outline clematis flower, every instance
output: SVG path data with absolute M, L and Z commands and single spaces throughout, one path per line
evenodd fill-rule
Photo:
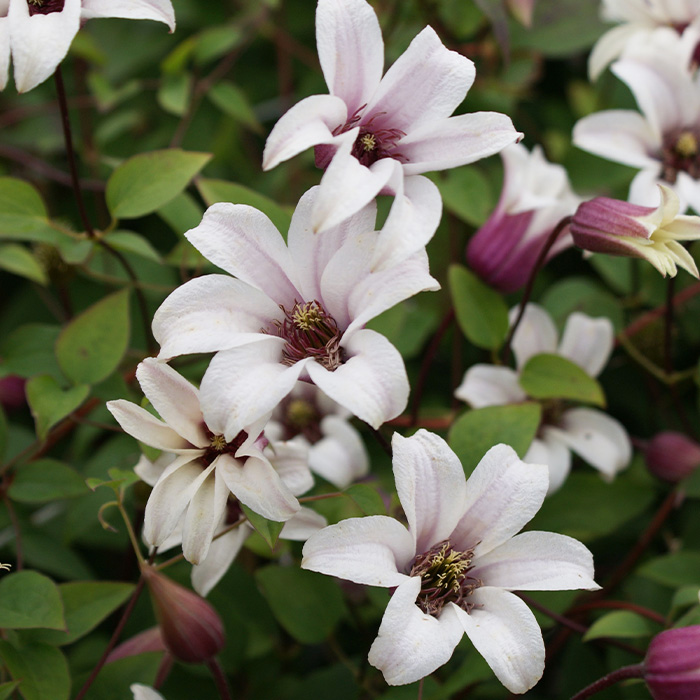
M 282 116 L 268 137 L 263 157 L 263 169 L 268 170 L 314 145 L 317 165 L 326 170 L 310 222 L 316 231 L 326 231 L 356 212 L 380 193 L 396 195 L 393 213 L 402 225 L 385 229 L 382 245 L 377 249 L 375 263 L 395 247 L 393 262 L 423 247 L 433 233 L 428 226 L 416 231 L 418 211 L 431 212 L 439 218 L 439 194 L 434 184 L 419 174 L 455 167 L 493 154 L 521 138 L 506 115 L 488 112 L 450 116 L 464 98 L 476 75 L 472 61 L 444 47 L 434 30 L 427 26 L 412 42 L 406 51 L 382 77 L 384 47 L 379 23 L 372 7 L 364 0 L 319 0 L 316 15 L 316 37 L 321 67 L 331 94 L 307 97 Z
M 398 495 L 409 527 L 388 516 L 373 516 L 344 520 L 313 535 L 304 545 L 302 567 L 362 584 L 394 589 L 369 655 L 369 663 L 381 670 L 389 685 L 408 684 L 426 676 L 448 661 L 465 632 L 499 679 L 513 693 L 524 693 L 540 679 L 544 666 L 544 644 L 535 617 L 513 590 L 550 590 L 595 589 L 592 554 L 579 542 L 563 535 L 543 532 L 518 533 L 540 508 L 547 490 L 547 470 L 544 465 L 524 464 L 506 444 L 490 449 L 467 481 L 458 458 L 441 438 L 422 429 L 409 439 L 393 434 L 393 467 Z
M 501 151 L 504 167 L 504 182 L 498 205 L 488 220 L 469 241 L 466 253 L 468 264 L 482 279 L 497 290 L 507 293 L 517 290 L 527 282 L 543 246 L 559 221 L 574 212 L 580 200 L 571 189 L 566 171 L 562 166 L 549 163 L 545 158 L 541 148 L 537 145 L 530 154 L 522 144 L 513 144 Z M 568 231 L 563 231 L 547 256 L 548 260 L 573 244 Z
M 605 197 L 599 197 L 581 204 L 575 214 L 570 227 L 574 242 L 579 247 L 592 252 L 643 258 L 649 262 L 664 276 L 669 275 L 673 278 L 677 273 L 677 264 L 696 277 L 700 275 L 691 254 L 681 245 L 680 240 L 700 240 L 700 216 L 678 215 L 680 204 L 678 197 L 670 188 L 660 185 L 661 203 L 658 207 L 645 207 Z
M 138 683 L 130 685 L 130 690 L 132 691 L 134 700 L 164 700 L 162 695 L 148 686 Z
M 247 425 L 270 413 L 293 389 L 298 379 L 309 381 L 347 410 L 375 427 L 399 414 L 406 406 L 409 388 L 402 357 L 384 336 L 363 327 L 367 321 L 420 291 L 439 289 L 438 283 L 429 275 L 426 252 L 419 251 L 396 266 L 372 273 L 371 260 L 378 240 L 374 228 L 376 205 L 372 202 L 339 226 L 315 236 L 309 220 L 319 190 L 315 187 L 302 197 L 292 219 L 287 245 L 265 214 L 245 205 L 216 204 L 208 209 L 201 224 L 185 235 L 203 255 L 236 278 L 213 274 L 191 280 L 174 291 L 154 314 L 153 333 L 161 346 L 160 359 L 188 353 L 216 352 L 201 383 L 202 402 L 215 412 L 225 435 L 235 436 Z
M 474 408 L 519 403 L 530 399 L 519 383 L 519 372 L 532 356 L 542 353 L 556 353 L 577 364 L 592 377 L 597 377 L 607 362 L 613 347 L 614 332 L 611 322 L 605 318 L 592 318 L 576 311 L 569 316 L 560 343 L 554 322 L 544 309 L 535 304 L 528 304 L 525 313 L 512 341 L 512 346 L 516 361 L 516 370 L 503 366 L 476 364 L 467 371 L 454 395 Z M 549 493 L 556 491 L 564 482 L 571 468 L 571 450 L 577 454 L 611 480 L 616 473 L 628 465 L 631 458 L 631 444 L 625 429 L 618 421 L 598 410 L 587 408 L 567 408 L 559 401 L 551 401 L 543 407 L 543 422 L 523 459 L 549 465 Z M 510 317 L 513 322 L 518 309 L 512 309 Z
M 7 84 L 10 53 L 13 61 L 15 83 L 19 93 L 29 91 L 51 76 L 65 57 L 82 22 L 92 18 L 105 17 L 155 20 L 167 24 L 173 33 L 175 26 L 175 16 L 170 0 L 0 0 L 0 90 Z
M 206 558 L 214 533 L 222 518 L 230 494 L 264 517 L 278 521 L 289 520 L 299 509 L 299 503 L 284 483 L 263 453 L 259 438 L 267 418 L 249 424 L 234 434 L 227 433 L 222 423 L 220 411 L 200 402 L 200 392 L 172 368 L 152 358 L 148 358 L 138 365 L 136 376 L 146 396 L 164 420 L 160 421 L 145 409 L 125 400 L 109 401 L 107 407 L 125 432 L 144 443 L 175 457 L 162 472 L 151 493 L 145 510 L 144 538 L 157 547 L 168 539 L 184 514 L 182 539 L 184 557 L 195 564 Z

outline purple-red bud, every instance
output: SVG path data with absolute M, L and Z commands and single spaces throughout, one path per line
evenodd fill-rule
M 700 465 L 700 445 L 682 433 L 670 431 L 666 431 L 657 434 L 648 442 L 644 450 L 645 459 L 649 471 L 658 478 L 675 484 L 688 476 Z
M 700 696 L 700 624 L 688 627 L 672 629 L 662 632 L 652 639 L 643 664 L 644 679 L 654 700 L 698 700 Z
M 25 389 L 26 379 L 13 375 L 0 378 L 0 404 L 4 409 L 9 410 L 20 408 L 26 404 L 26 400 Z
M 160 628 L 156 626 L 148 629 L 128 639 L 114 648 L 107 658 L 106 662 L 109 663 L 124 658 L 154 651 L 168 652 L 163 642 Z
M 215 656 L 225 646 L 225 635 L 223 625 L 217 613 L 211 605 L 194 592 L 176 583 L 159 573 L 151 567 L 145 566 L 142 571 L 149 589 L 165 648 L 178 660 L 191 663 L 205 662 Z

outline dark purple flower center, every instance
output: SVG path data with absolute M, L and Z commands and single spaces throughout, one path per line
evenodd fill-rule
M 437 616 L 446 604 L 452 602 L 468 612 L 475 606 L 466 599 L 481 585 L 481 581 L 468 575 L 472 567 L 473 550 L 461 551 L 454 549 L 448 539 L 438 543 L 425 552 L 416 556 L 411 565 L 410 576 L 421 576 L 421 590 L 415 603 L 428 615 Z
M 217 457 L 223 454 L 228 454 L 235 458 L 236 453 L 247 439 L 249 435 L 244 431 L 240 431 L 232 441 L 227 442 L 225 437 L 220 434 L 214 434 L 205 425 L 205 430 L 210 441 L 210 443 L 201 459 L 206 469 Z M 245 456 L 242 461 L 245 461 Z
M 662 179 L 671 184 L 675 183 L 679 172 L 686 172 L 694 179 L 700 178 L 700 132 L 693 128 L 687 128 L 666 135 L 661 155 L 662 165 Z
M 322 415 L 315 401 L 303 398 L 289 396 L 280 403 L 279 419 L 285 429 L 284 439 L 289 440 L 301 434 L 312 444 L 318 442 L 322 436 L 320 425 Z
M 44 14 L 44 15 L 63 11 L 64 8 L 65 0 L 27 0 L 30 17 L 37 14 Z

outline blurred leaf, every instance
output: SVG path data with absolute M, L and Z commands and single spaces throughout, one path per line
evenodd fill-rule
M 43 268 L 31 251 L 19 244 L 5 244 L 0 247 L 0 268 L 4 269 L 14 274 L 21 276 L 45 286 L 48 284 L 48 278 Z
M 666 586 L 677 588 L 681 586 L 695 586 L 700 580 L 700 551 L 692 551 L 686 550 L 654 558 L 641 566 L 638 571 L 640 575 Z
M 553 398 L 574 400 L 605 407 L 605 396 L 598 382 L 587 374 L 583 369 L 573 362 L 559 355 L 543 353 L 531 357 L 521 371 L 519 378 L 519 382 L 524 391 L 534 398 L 541 399 Z
M 175 116 L 182 117 L 186 111 L 191 98 L 192 80 L 192 76 L 188 73 L 167 74 L 166 72 L 156 95 L 159 104 L 163 110 Z
M 124 289 L 100 300 L 72 320 L 61 332 L 56 343 L 56 354 L 60 367 L 68 378 L 75 384 L 94 384 L 106 378 L 116 369 L 128 346 L 130 331 L 129 306 L 129 289 Z
M 21 180 L 9 177 L 0 177 L 0 239 L 10 239 L 54 243 L 62 237 L 61 233 L 52 227 L 47 217 L 47 212 L 41 196 L 33 186 Z
M 214 60 L 223 56 L 240 43 L 243 36 L 242 32 L 238 27 L 231 25 L 208 28 L 198 34 L 194 50 L 194 59 L 196 64 L 203 65 L 208 62 Z
M 241 503 L 241 507 L 253 528 L 260 534 L 272 550 L 274 548 L 284 524 L 283 522 L 271 521 L 256 513 L 248 507 Z
M 476 275 L 461 265 L 452 264 L 448 272 L 450 291 L 458 323 L 465 335 L 473 344 L 485 349 L 497 349 L 504 341 L 508 328 L 508 309 L 502 297 L 494 290 L 481 281 Z
M 386 515 L 386 508 L 380 494 L 371 486 L 367 484 L 355 484 L 346 489 L 342 493 L 356 503 L 364 515 L 375 515 L 379 514 Z
M 24 378 L 28 378 L 40 373 L 52 374 L 56 377 L 60 377 L 60 371 L 53 350 L 54 344 L 61 330 L 58 326 L 39 324 L 27 324 L 16 329 L 0 342 L 0 376 L 14 374 Z
M 682 609 L 691 606 L 697 605 L 700 598 L 700 584 L 696 585 L 683 586 L 676 591 L 671 602 L 671 611 L 668 616 L 672 618 Z
M 37 435 L 42 441 L 46 436 L 49 430 L 61 420 L 78 408 L 89 395 L 90 389 L 88 385 L 80 385 L 72 387 L 64 391 L 59 386 L 54 378 L 48 375 L 39 375 L 28 380 L 25 389 L 28 403 L 35 422 Z
M 49 529 L 49 533 L 28 528 L 23 533 L 23 544 L 25 559 L 31 566 L 53 576 L 68 580 L 83 579 L 94 579 L 95 574 L 81 556 L 69 546 L 59 540 L 60 534 Z M 92 527 L 98 527 L 93 521 Z
M 192 178 L 199 173 L 212 156 L 207 153 L 187 152 L 177 149 L 167 149 L 137 155 L 129 159 L 116 168 L 107 182 L 106 197 L 108 207 L 113 218 L 137 218 L 155 211 L 168 202 L 185 189 Z
M 11 629 L 45 628 L 59 630 L 65 629 L 65 621 L 62 601 L 56 584 L 49 578 L 35 571 L 26 570 L 3 576 L 0 580 L 0 628 Z
M 471 473 L 488 450 L 494 445 L 502 443 L 512 446 L 521 458 L 527 451 L 538 429 L 541 417 L 541 406 L 533 401 L 525 403 L 502 406 L 492 406 L 471 410 L 461 415 L 454 423 L 449 431 L 448 440 L 450 446 L 460 459 L 467 475 Z
M 209 99 L 224 113 L 257 133 L 262 133 L 262 127 L 255 114 L 244 92 L 236 85 L 228 81 L 222 81 L 212 87 L 208 94 Z
M 49 645 L 41 644 L 24 645 L 19 649 L 6 641 L 0 641 L 0 653 L 10 674 L 14 680 L 20 680 L 19 692 L 25 700 L 68 700 L 70 692 L 70 676 L 68 666 L 65 658 L 59 650 Z
M 13 692 L 19 685 L 21 681 L 12 681 L 0 684 L 0 700 L 6 700 L 11 697 Z
M 700 498 L 700 468 L 696 468 L 692 473 L 681 482 L 681 489 L 686 496 L 692 498 Z
M 374 330 L 384 335 L 401 354 L 404 359 L 409 359 L 414 357 L 419 353 L 438 323 L 436 310 L 428 309 L 416 299 L 409 299 L 391 308 L 372 319 L 366 324 L 367 328 Z
M 192 228 L 196 227 L 201 221 L 203 213 L 201 206 L 189 192 L 182 192 L 169 202 L 158 209 L 158 214 L 177 234 L 182 234 Z
M 120 251 L 134 254 L 156 262 L 161 262 L 161 256 L 144 236 L 130 231 L 125 231 L 119 230 L 108 234 L 105 239 L 111 246 Z
M 106 486 L 112 489 L 118 497 L 120 493 L 123 495 L 125 489 L 141 480 L 140 477 L 132 470 L 124 470 L 113 467 L 108 470 L 108 474 L 111 479 L 106 480 L 101 478 L 95 477 L 88 478 L 86 481 L 87 486 L 93 491 L 102 486 Z
M 638 614 L 627 610 L 616 610 L 605 615 L 594 622 L 582 638 L 584 642 L 603 637 L 614 638 L 634 638 L 650 636 L 657 630 L 657 626 L 653 625 L 652 622 Z
M 307 644 L 317 644 L 325 640 L 335 627 L 346 614 L 346 609 L 341 592 L 336 582 L 330 578 L 317 573 L 294 567 L 285 567 L 270 565 L 257 571 L 255 577 L 262 589 L 265 597 L 278 621 L 287 632 L 300 642 Z
M 40 459 L 24 465 L 18 468 L 12 483 L 8 491 L 10 497 L 17 502 L 30 503 L 43 503 L 58 499 L 77 497 L 88 492 L 84 479 L 74 469 L 59 461 L 51 459 Z
M 589 262 L 612 289 L 619 294 L 629 294 L 632 290 L 632 272 L 634 259 L 622 256 L 616 256 L 601 254 L 593 254 L 588 259 Z
M 149 652 L 112 661 L 104 666 L 86 694 L 85 700 L 130 700 L 134 697 L 130 690 L 130 686 L 134 683 L 140 683 L 152 687 L 156 679 L 157 672 L 163 655 L 163 652 Z M 81 687 L 87 679 L 87 675 L 76 678 L 74 686 L 77 689 Z
M 444 205 L 447 210 L 466 223 L 473 226 L 478 227 L 485 222 L 495 206 L 495 200 L 490 184 L 478 168 L 473 166 L 466 166 L 447 171 L 434 179 L 441 193 Z

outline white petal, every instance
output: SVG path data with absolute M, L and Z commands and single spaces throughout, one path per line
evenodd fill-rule
M 591 81 L 595 81 L 607 66 L 620 55 L 631 37 L 639 34 L 640 28 L 638 24 L 624 24 L 611 29 L 601 36 L 593 47 L 590 54 L 588 68 Z
M 621 423 L 615 419 L 597 410 L 585 408 L 576 408 L 565 411 L 558 425 L 549 427 L 553 434 L 587 462 L 611 479 L 629 464 L 632 454 L 630 439 Z
M 366 474 L 369 468 L 369 460 L 365 446 L 360 435 L 354 427 L 344 419 L 334 415 L 323 417 L 321 424 L 321 430 L 323 437 L 319 441 L 312 445 L 309 454 L 309 465 L 311 469 L 338 488 L 343 489 Z
M 183 437 L 143 408 L 123 399 L 107 401 L 107 407 L 124 431 L 138 440 L 152 447 L 170 451 L 179 451 L 184 450 L 191 451 L 192 445 Z M 198 454 L 202 451 L 196 450 Z
M 285 522 L 280 534 L 280 538 L 285 539 L 299 541 L 306 541 L 309 537 L 322 529 L 328 525 L 326 518 L 315 511 L 309 508 L 302 506 L 298 512 L 287 521 Z
M 488 406 L 518 403 L 527 399 L 527 395 L 520 386 L 517 373 L 509 367 L 480 364 L 475 364 L 466 372 L 461 384 L 454 392 L 456 397 L 468 403 L 471 407 L 476 409 Z
M 561 341 L 559 346 L 558 353 L 576 363 L 591 377 L 596 377 L 607 363 L 614 344 L 614 327 L 608 318 L 592 318 L 580 312 L 574 312 L 568 317 Z
M 368 658 L 370 664 L 381 670 L 387 683 L 391 685 L 402 685 L 414 682 L 430 674 L 449 660 L 464 632 L 452 605 L 445 607 L 438 618 L 425 614 L 414 604 L 420 590 L 421 578 L 413 577 L 398 587 L 388 604 L 381 623 L 377 637 L 371 647 Z
M 449 538 L 465 511 L 466 499 L 466 482 L 463 468 L 458 458 L 443 439 L 433 433 L 421 429 L 408 439 L 395 432 L 392 439 L 393 467 L 397 492 L 408 522 L 409 530 L 416 540 L 416 553 L 426 552 L 431 546 Z
M 164 700 L 162 695 L 150 687 L 140 684 L 132 684 L 129 689 L 132 691 L 134 700 Z
M 545 650 L 541 632 L 533 614 L 522 600 L 513 594 L 497 588 L 483 587 L 473 593 L 470 600 L 475 606 L 469 614 L 455 606 L 461 623 L 474 646 L 485 659 L 503 685 L 512 693 L 521 694 L 533 687 L 540 679 L 544 670 Z
M 294 496 L 299 496 L 313 487 L 314 480 L 309 467 L 309 445 L 296 441 L 274 441 L 266 448 L 265 455 L 277 472 L 282 481 Z
M 511 447 L 502 444 L 489 449 L 467 481 L 467 502 L 464 515 L 457 526 L 451 538 L 453 546 L 463 551 L 473 547 L 479 556 L 487 553 L 513 536 L 532 518 L 542 505 L 548 486 L 548 471 L 545 465 L 527 464 L 521 461 Z
M 661 177 L 661 165 L 660 162 L 641 170 L 633 179 L 630 188 L 628 199 L 631 203 L 643 206 L 657 206 L 660 201 L 658 184 L 662 183 L 667 184 Z M 683 211 L 687 203 L 681 198 L 681 211 Z M 674 185 L 674 191 L 681 197 L 678 187 Z
M 175 17 L 173 8 L 170 0 L 82 0 L 82 6 L 81 19 L 86 20 L 91 18 L 108 17 L 134 19 L 148 19 L 162 22 L 168 25 L 171 33 L 175 30 Z
M 165 470 L 178 456 L 170 453 L 163 453 L 154 461 L 149 460 L 145 455 L 141 455 L 138 462 L 134 467 L 134 471 L 139 477 L 142 480 L 150 486 L 154 486 L 162 475 Z
M 348 117 L 352 116 L 357 110 L 368 102 L 381 80 L 384 60 L 384 47 L 381 31 L 377 17 L 371 6 L 363 0 L 350 0 L 340 3 L 330 0 L 320 0 L 316 12 L 316 43 L 322 70 L 331 94 L 342 98 L 348 108 Z
M 253 529 L 247 522 L 243 522 L 234 529 L 212 541 L 206 558 L 197 565 L 193 566 L 191 574 L 191 579 L 194 590 L 202 596 L 206 596 L 224 575 L 237 555 L 246 539 Z
M 532 356 L 542 353 L 555 353 L 557 349 L 558 332 L 552 318 L 545 309 L 534 303 L 527 303 L 523 316 L 512 340 L 512 349 L 516 359 L 517 368 L 522 368 Z M 514 307 L 509 314 L 509 320 L 512 325 L 519 311 L 519 307 Z
M 594 590 L 600 587 L 593 581 L 594 571 L 592 554 L 585 546 L 573 538 L 558 534 L 546 532 L 526 532 L 518 535 L 476 561 L 470 575 L 483 581 L 485 586 L 493 586 L 510 590 L 574 590 L 579 589 Z
M 551 495 L 563 485 L 571 470 L 571 454 L 569 448 L 558 438 L 556 433 L 552 434 L 549 426 L 544 426 L 541 431 L 541 436 L 534 439 L 523 458 L 526 463 L 543 464 L 547 465 L 549 472 L 549 486 L 547 495 Z
M 348 359 L 333 372 L 327 370 L 315 361 L 310 362 L 306 367 L 310 378 L 318 387 L 335 401 L 375 428 L 400 414 L 407 405 L 409 389 L 408 380 L 401 355 L 387 339 L 372 330 L 362 329 L 341 343 Z
M 413 539 L 405 527 L 393 518 L 378 515 L 347 519 L 323 529 L 309 538 L 303 548 L 302 568 L 367 585 L 386 587 L 398 586 L 408 579 L 407 575 L 402 572 L 415 555 Z
M 10 44 L 9 21 L 6 16 L 0 16 L 0 90 L 4 89 L 7 83 L 10 57 Z

